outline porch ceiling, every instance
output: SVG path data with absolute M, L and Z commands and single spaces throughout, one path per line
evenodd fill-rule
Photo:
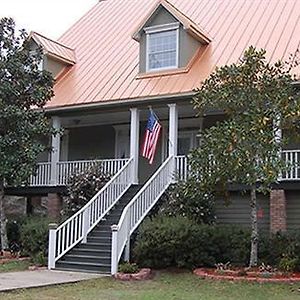
M 62 126 L 66 128 L 76 127 L 80 127 L 96 125 L 107 125 L 130 124 L 130 109 L 126 110 L 101 112 L 96 114 L 81 114 L 63 117 L 62 120 Z M 195 118 L 195 112 L 190 104 L 185 105 L 178 105 L 179 113 L 179 118 Z M 169 110 L 167 105 L 159 107 L 151 106 L 161 120 L 168 120 Z M 140 121 L 146 121 L 148 117 L 148 107 L 140 108 Z

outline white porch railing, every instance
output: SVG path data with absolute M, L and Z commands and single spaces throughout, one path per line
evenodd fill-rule
M 49 186 L 58 185 L 62 186 L 67 184 L 69 177 L 75 173 L 81 172 L 98 163 L 101 164 L 103 171 L 108 174 L 113 175 L 117 173 L 126 163 L 129 159 L 105 159 L 103 160 L 91 160 L 69 161 L 61 161 L 56 164 L 56 168 L 54 181 L 52 180 L 51 175 L 51 163 L 49 162 L 38 163 L 36 173 L 30 177 L 29 182 L 29 186 Z
M 186 180 L 188 175 L 188 171 L 187 156 L 176 156 L 175 159 L 175 171 L 176 179 L 181 180 Z
M 282 158 L 290 168 L 287 171 L 283 172 L 279 179 L 277 180 L 282 181 L 299 181 L 300 179 L 300 150 L 283 150 L 282 153 Z M 188 174 L 188 170 L 187 157 L 185 156 L 177 156 L 176 158 L 175 156 L 176 166 L 176 174 L 179 180 L 186 180 Z
M 56 179 L 57 185 L 66 185 L 70 176 L 77 172 L 82 172 L 87 169 L 94 165 L 99 164 L 97 163 L 101 164 L 103 172 L 109 174 L 113 175 L 117 173 L 125 164 L 128 160 L 129 159 L 107 159 L 103 160 L 92 160 L 70 161 L 61 161 L 57 163 L 57 181 Z
M 112 248 L 111 273 L 114 274 L 117 272 L 118 264 L 124 248 L 126 244 L 130 243 L 130 236 L 135 230 L 166 190 L 172 181 L 175 164 L 174 157 L 169 157 L 134 197 L 126 207 L 122 214 L 118 225 L 112 225 Z M 125 255 L 129 258 L 129 247 L 127 247 Z
M 47 162 L 43 163 L 38 163 L 37 165 L 37 169 L 35 175 L 31 175 L 29 181 L 29 185 L 32 186 L 46 186 L 50 185 L 51 177 L 51 164 L 50 162 Z
M 133 164 L 133 159 L 131 158 L 91 200 L 81 209 L 57 228 L 50 229 L 49 236 L 49 245 L 48 268 L 50 269 L 55 268 L 55 262 L 59 259 L 78 243 L 81 241 L 86 242 L 87 235 L 101 220 L 112 208 L 132 184 Z
M 278 180 L 285 181 L 292 180 L 290 181 L 300 180 L 300 150 L 283 150 L 282 153 L 282 158 L 286 163 L 286 164 L 290 166 L 289 170 L 285 171 L 281 176 L 282 177 Z

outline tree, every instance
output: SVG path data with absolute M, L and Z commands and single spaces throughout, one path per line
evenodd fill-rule
M 224 112 L 224 121 L 219 122 L 210 128 L 203 131 L 201 135 L 201 146 L 193 151 L 190 158 L 191 170 L 191 176 L 198 179 L 200 188 L 209 192 L 222 191 L 227 194 L 230 184 L 240 184 L 245 185 L 250 189 L 251 225 L 252 234 L 251 239 L 250 268 L 257 265 L 258 236 L 257 217 L 257 206 L 256 199 L 257 191 L 267 192 L 270 188 L 272 183 L 276 183 L 280 174 L 288 167 L 281 158 L 280 152 L 282 148 L 288 141 L 287 137 L 281 139 L 281 132 L 287 129 L 292 130 L 297 133 L 298 122 L 300 114 L 300 95 L 293 84 L 295 78 L 291 73 L 292 67 L 295 62 L 295 56 L 291 56 L 291 61 L 287 63 L 279 62 L 273 64 L 266 62 L 266 50 L 257 50 L 253 47 L 249 47 L 239 62 L 219 68 L 209 77 L 197 91 L 193 104 L 199 115 L 203 116 L 208 110 L 220 110 Z
M 31 174 L 34 173 L 37 157 L 42 152 L 48 147 L 42 141 L 49 137 L 54 132 L 47 119 L 43 108 L 46 103 L 53 95 L 53 80 L 51 74 L 45 71 L 39 70 L 39 65 L 42 59 L 43 53 L 41 48 L 32 51 L 28 37 L 24 30 L 17 32 L 15 28 L 15 22 L 10 18 L 4 18 L 0 20 L 0 159 L 0 216 L 1 246 L 2 250 L 8 248 L 8 244 L 6 234 L 6 218 L 4 210 L 4 184 L 16 185 L 25 184 Z

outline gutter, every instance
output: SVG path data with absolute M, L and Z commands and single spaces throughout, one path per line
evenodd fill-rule
M 170 103 L 170 101 L 180 102 L 185 100 L 190 99 L 197 93 L 195 92 L 187 92 L 187 93 L 163 95 L 155 96 L 151 97 L 147 97 L 132 99 L 127 99 L 106 101 L 94 103 L 89 103 L 77 105 L 64 106 L 58 107 L 49 108 L 45 107 L 45 112 L 50 115 L 61 114 L 66 114 L 79 112 L 86 111 L 90 111 L 102 109 L 109 109 L 119 107 L 124 107 L 133 106 L 144 107 L 150 105 L 161 104 L 166 103 Z M 157 100 L 157 103 L 153 102 Z

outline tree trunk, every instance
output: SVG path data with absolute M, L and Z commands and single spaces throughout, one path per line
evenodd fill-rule
M 258 235 L 257 216 L 257 207 L 256 190 L 256 186 L 252 186 L 251 191 L 251 197 L 250 201 L 251 211 L 251 247 L 250 260 L 249 267 L 253 267 L 257 266 L 258 256 Z
M 7 232 L 6 228 L 7 220 L 5 215 L 4 206 L 4 185 L 3 180 L 0 179 L 0 231 L 1 245 L 1 249 L 4 250 L 8 249 L 9 248 L 7 236 Z

